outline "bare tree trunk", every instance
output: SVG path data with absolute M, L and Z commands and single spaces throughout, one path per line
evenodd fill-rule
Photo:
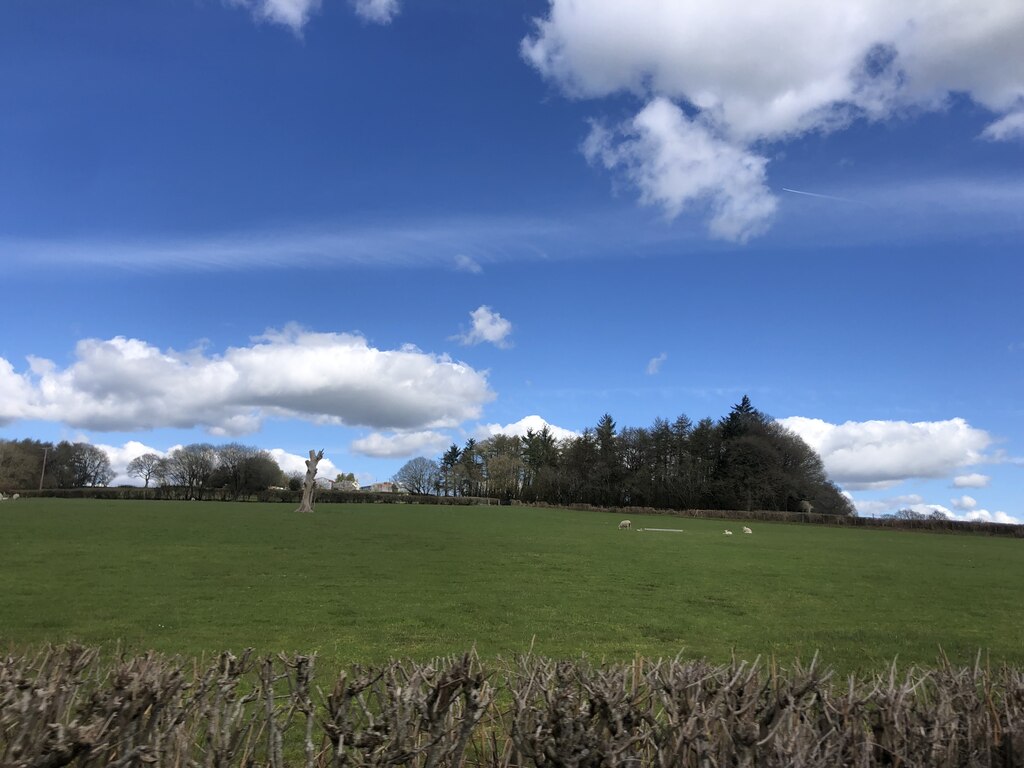
M 323 457 L 324 452 L 323 449 L 317 452 L 309 450 L 309 459 L 305 462 L 307 469 L 303 490 L 302 502 L 296 512 L 312 513 L 314 500 L 315 487 L 315 479 L 317 471 L 317 464 Z

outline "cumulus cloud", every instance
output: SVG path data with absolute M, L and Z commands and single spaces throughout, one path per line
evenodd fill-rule
M 100 443 L 94 444 L 97 448 L 101 449 L 107 456 L 111 464 L 111 468 L 115 476 L 109 485 L 139 485 L 141 481 L 127 474 L 127 466 L 134 459 L 146 453 L 152 453 L 162 457 L 166 455 L 168 451 L 162 451 L 135 440 L 124 443 L 120 446 L 114 446 Z
M 476 434 L 479 439 L 484 439 L 499 434 L 513 436 L 525 436 L 527 432 L 531 430 L 536 433 L 547 427 L 552 436 L 557 440 L 562 440 L 577 437 L 579 433 L 553 425 L 538 415 L 529 415 L 515 422 L 503 426 L 497 423 L 481 425 L 476 429 Z
M 483 305 L 470 313 L 472 320 L 472 327 L 470 331 L 455 338 L 463 345 L 473 345 L 485 342 L 491 343 L 500 348 L 506 348 L 510 346 L 508 338 L 512 331 L 512 324 L 488 306 Z
M 970 521 L 992 522 L 997 523 L 1018 525 L 1022 523 L 1021 519 L 1010 515 L 1002 511 L 997 511 L 991 512 L 985 509 L 971 510 L 963 516 L 963 519 Z
M 377 458 L 400 458 L 423 454 L 432 455 L 442 452 L 450 442 L 448 436 L 435 431 L 426 430 L 413 432 L 404 432 L 388 435 L 375 432 L 352 442 L 350 448 L 354 453 Z
M 298 474 L 304 476 L 307 471 L 306 462 L 308 458 L 308 453 L 303 455 L 294 454 L 279 448 L 273 448 L 268 451 L 278 465 L 287 476 Z M 317 465 L 317 479 L 322 478 L 334 479 L 340 471 L 328 456 L 324 456 Z
M 218 356 L 198 350 L 183 352 L 162 350 L 141 340 L 118 337 L 109 340 L 87 339 L 77 343 L 74 362 L 63 370 L 49 360 L 29 358 L 30 371 L 19 374 L 0 357 L 0 392 L 15 396 L 0 398 L 0 423 L 21 419 L 40 419 L 98 431 L 204 427 L 214 435 L 236 435 L 255 431 L 266 417 L 302 418 L 313 422 L 408 430 L 454 426 L 466 420 L 479 417 L 483 404 L 494 399 L 485 375 L 464 364 L 408 346 L 393 351 L 372 348 L 362 336 L 342 333 L 317 333 L 293 326 L 255 338 L 250 346 L 230 348 Z
M 934 512 L 938 512 L 949 519 L 964 522 L 984 522 L 1016 525 L 1021 524 L 1021 520 L 1002 511 L 990 511 L 986 509 L 972 509 L 967 511 L 963 510 L 958 514 L 940 504 L 917 504 L 910 507 L 913 511 L 925 514 L 930 514 Z
M 978 473 L 971 473 L 954 477 L 953 482 L 953 486 L 959 488 L 983 488 L 989 485 L 991 478 L 986 475 Z
M 354 9 L 357 15 L 367 21 L 380 24 L 389 24 L 399 12 L 400 8 L 398 0 L 353 0 Z
M 931 516 L 937 513 L 949 519 L 956 519 L 956 515 L 949 509 L 943 505 L 937 504 L 916 503 L 900 509 L 907 508 L 914 512 L 927 516 Z
M 232 0 L 235 4 L 247 7 L 259 19 L 287 26 L 297 33 L 301 31 L 310 17 L 320 6 L 320 0 Z
M 1024 40 L 1024 3 L 1004 2 L 981 4 L 968 0 L 913 4 L 883 0 L 854 0 L 841 5 L 788 0 L 753 6 L 743 0 L 667 3 L 660 0 L 550 0 L 546 15 L 534 20 L 534 31 L 521 42 L 521 55 L 543 76 L 573 98 L 599 98 L 628 91 L 650 105 L 672 102 L 687 109 L 686 124 L 675 126 L 678 139 L 702 147 L 703 164 L 745 168 L 743 179 L 728 186 L 729 176 L 696 164 L 692 173 L 704 172 L 706 195 L 732 198 L 742 183 L 763 210 L 751 235 L 762 229 L 774 210 L 763 188 L 764 159 L 750 153 L 751 145 L 789 140 L 810 131 L 840 130 L 857 118 L 880 120 L 911 111 L 944 109 L 952 94 L 964 94 L 991 112 L 995 119 L 983 136 L 996 140 L 1020 138 L 1022 130 Z M 679 203 L 653 195 L 650 190 L 669 184 L 679 167 L 648 160 L 641 193 L 647 200 L 669 206 Z
M 321 6 L 321 0 L 229 0 L 235 5 L 246 7 L 257 19 L 286 26 L 292 29 L 296 34 L 300 33 L 310 18 Z M 351 0 L 351 4 L 356 14 L 361 18 L 372 23 L 389 24 L 400 11 L 399 0 Z
M 957 509 L 962 510 L 971 510 L 977 507 L 977 500 L 966 494 L 950 500 L 952 506 Z
M 995 141 L 1014 140 L 1024 140 L 1024 109 L 1009 114 L 986 127 L 982 134 L 983 138 Z
M 662 352 L 657 356 L 651 359 L 646 366 L 646 373 L 649 375 L 655 375 L 660 372 L 661 367 L 668 357 L 667 353 Z
M 481 274 L 483 270 L 480 264 L 470 257 L 463 254 L 460 254 L 455 257 L 455 266 L 457 270 L 473 274 Z
M 847 498 L 853 503 L 857 511 L 858 515 L 868 517 L 878 517 L 884 514 L 890 514 L 905 508 L 912 508 L 923 503 L 924 499 L 918 494 L 909 494 L 880 499 L 863 500 L 854 498 L 851 494 L 846 493 Z
M 892 514 L 905 509 L 927 516 L 937 513 L 951 520 L 993 522 L 1008 524 L 1020 524 L 1020 520 L 1001 511 L 991 512 L 985 509 L 974 509 L 976 501 L 968 496 L 951 500 L 952 506 L 960 512 L 955 512 L 942 504 L 928 503 L 918 494 L 909 494 L 874 500 L 853 500 L 859 516 L 875 517 Z
M 1024 140 L 1024 109 L 1019 112 L 1015 112 L 1011 113 L 1004 118 L 997 120 L 989 126 L 981 133 L 982 137 L 994 141 L 1007 141 L 1013 139 L 1020 139 Z
M 767 160 L 718 137 L 709 126 L 687 117 L 680 108 L 666 98 L 656 98 L 631 120 L 611 131 L 595 123 L 583 146 L 584 155 L 593 163 L 599 162 L 607 169 L 621 172 L 639 191 L 643 202 L 661 206 L 668 216 L 674 218 L 690 205 L 705 205 L 710 213 L 709 231 L 720 239 L 743 242 L 765 230 L 776 210 L 777 201 L 764 184 Z
M 175 445 L 163 450 L 135 441 L 129 441 L 119 446 L 98 443 L 94 445 L 103 451 L 111 462 L 111 467 L 115 476 L 110 485 L 141 485 L 141 480 L 127 474 L 127 466 L 134 459 L 144 454 L 151 453 L 164 458 L 182 445 Z M 290 453 L 279 447 L 267 451 L 287 475 L 298 473 L 304 475 L 306 471 L 305 461 L 309 456 Z M 335 477 L 338 473 L 338 469 L 326 455 L 318 464 L 318 477 Z M 81 441 L 88 442 L 84 437 Z
M 818 419 L 791 417 L 778 420 L 782 425 L 795 432 L 819 453 L 831 479 L 851 489 L 880 488 L 890 486 L 910 478 L 933 478 L 949 476 L 958 468 L 984 461 L 984 451 L 994 441 L 987 432 L 973 427 L 961 418 L 931 422 L 879 421 L 852 422 L 836 425 Z

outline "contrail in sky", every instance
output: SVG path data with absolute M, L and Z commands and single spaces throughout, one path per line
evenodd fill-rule
M 782 190 L 791 193 L 819 198 L 851 203 L 856 203 L 857 201 L 846 198 L 823 194 L 804 191 L 788 188 L 782 188 Z

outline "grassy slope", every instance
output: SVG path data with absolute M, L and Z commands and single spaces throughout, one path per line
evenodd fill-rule
M 424 657 L 460 651 L 475 643 L 483 656 L 524 651 L 536 635 L 536 651 L 547 655 L 607 657 L 705 655 L 717 661 L 774 653 L 783 661 L 821 651 L 824 660 L 844 670 L 874 667 L 898 654 L 902 662 L 933 662 L 940 644 L 955 661 L 969 661 L 980 647 L 994 660 L 1024 664 L 1024 542 L 1013 539 L 756 523 L 754 535 L 722 536 L 723 522 L 710 520 L 634 519 L 634 526 L 684 527 L 684 534 L 617 531 L 618 518 L 599 513 L 517 508 L 319 505 L 315 516 L 296 515 L 285 505 L 202 503 L 21 500 L 0 507 L 0 647 L 69 639 L 193 655 L 254 645 L 262 651 L 316 651 L 331 662 L 378 661 L 392 655 Z

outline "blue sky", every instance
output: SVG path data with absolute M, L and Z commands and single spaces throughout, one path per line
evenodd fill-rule
M 1021 308 L 1024 160 L 1024 9 L 1015 3 L 919 5 L 858 0 L 839 13 L 826 4 L 780 0 L 753 14 L 737 3 L 575 2 L 464 3 L 445 0 L 216 0 L 83 3 L 9 0 L 0 14 L 0 437 L 85 440 L 107 447 L 118 469 L 139 452 L 203 440 L 236 440 L 274 450 L 288 469 L 310 448 L 325 448 L 331 468 L 382 481 L 415 455 L 437 456 L 448 444 L 540 422 L 577 433 L 609 412 L 621 426 L 646 426 L 657 417 L 721 417 L 743 395 L 806 437 L 864 515 L 910 507 L 981 519 L 1024 520 L 1024 312 Z

